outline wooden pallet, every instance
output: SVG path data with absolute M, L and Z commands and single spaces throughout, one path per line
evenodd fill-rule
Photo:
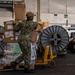
M 0 71 L 9 71 L 13 70 L 10 64 L 0 64 Z M 16 70 L 23 70 L 24 68 L 23 64 L 20 64 L 16 66 Z

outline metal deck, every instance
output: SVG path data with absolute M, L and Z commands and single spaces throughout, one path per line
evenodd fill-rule
M 21 70 L 22 71 L 15 71 L 17 72 L 13 71 L 0 72 L 0 75 L 75 75 L 75 54 L 68 54 L 65 56 L 58 56 L 54 61 L 56 62 L 56 66 L 53 68 L 51 68 L 47 66 L 35 66 L 35 72 L 33 73 L 25 73 Z

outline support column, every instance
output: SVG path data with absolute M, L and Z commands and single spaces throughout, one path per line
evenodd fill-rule
M 37 22 L 40 21 L 40 0 L 37 0 Z

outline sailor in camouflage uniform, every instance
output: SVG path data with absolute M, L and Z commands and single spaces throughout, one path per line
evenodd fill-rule
M 33 21 L 34 15 L 32 12 L 27 12 L 27 15 L 26 13 L 27 20 L 23 21 L 18 23 L 18 25 L 15 25 L 14 30 L 15 31 L 21 31 L 21 32 L 18 38 L 18 42 L 21 49 L 22 53 L 14 62 L 11 62 L 12 67 L 15 71 L 16 67 L 16 65 L 22 61 L 24 60 L 25 64 L 24 62 L 25 72 L 30 72 L 29 67 L 30 69 L 30 65 L 31 51 L 31 45 L 32 39 L 31 41 L 32 32 L 37 28 L 38 24 L 37 23 Z

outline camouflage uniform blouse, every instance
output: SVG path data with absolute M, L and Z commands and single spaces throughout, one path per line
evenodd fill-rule
M 37 23 L 32 21 L 26 20 L 27 21 L 19 22 L 19 24 L 14 27 L 14 30 L 17 31 L 21 31 L 21 32 L 18 38 L 18 42 L 20 42 L 24 40 L 25 39 L 30 39 L 33 31 L 35 30 L 33 29 L 36 29 L 38 24 Z

